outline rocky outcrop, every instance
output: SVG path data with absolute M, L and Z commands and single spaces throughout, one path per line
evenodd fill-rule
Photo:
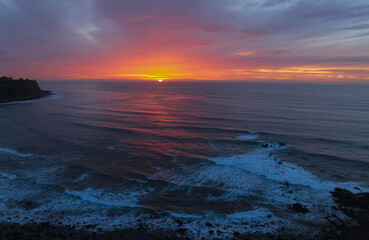
M 359 193 L 355 194 L 349 191 L 344 189 L 336 188 L 332 193 L 333 196 L 340 209 L 348 216 L 356 220 L 361 226 L 365 227 L 368 231 L 369 236 L 369 193 Z
M 358 193 L 356 194 L 344 189 L 337 188 L 332 192 L 331 192 L 338 207 L 350 220 L 346 221 L 340 220 L 337 218 L 331 223 L 334 225 L 334 229 L 326 235 L 323 239 L 336 240 L 350 240 L 369 239 L 369 193 Z
M 296 203 L 292 205 L 291 204 L 290 209 L 291 209 L 295 212 L 297 213 L 301 213 L 305 214 L 309 212 L 309 210 L 303 205 L 299 203 Z
M 41 90 L 38 84 L 35 80 L 23 79 L 19 79 L 15 80 L 10 77 L 1 77 L 0 80 L 0 102 L 18 101 L 32 99 L 41 97 L 50 94 L 48 93 L 50 92 Z

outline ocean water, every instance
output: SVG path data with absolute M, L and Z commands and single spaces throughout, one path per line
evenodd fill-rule
M 283 231 L 295 234 L 314 234 L 330 223 L 326 220 L 334 214 L 343 219 L 347 217 L 331 207 L 335 205 L 330 193 L 337 186 L 355 192 L 369 191 L 369 84 L 314 84 L 235 82 L 166 82 L 162 83 L 139 81 L 114 82 L 102 81 L 39 81 L 41 88 L 54 91 L 54 95 L 41 99 L 0 105 L 0 220 L 20 223 L 49 221 L 55 224 L 71 224 L 81 227 L 91 224 L 107 230 L 144 226 L 150 229 L 170 229 L 187 228 L 186 234 L 194 238 L 222 238 L 233 236 L 234 232 L 246 233 Z M 296 213 L 289 208 L 293 203 L 301 203 L 311 211 L 306 214 Z

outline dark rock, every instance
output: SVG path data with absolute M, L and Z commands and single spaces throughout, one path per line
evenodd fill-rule
M 269 144 L 265 143 L 263 144 L 262 145 L 263 148 L 268 148 L 269 146 Z
M 291 207 L 290 205 L 290 209 L 291 209 L 296 212 L 298 213 L 302 213 L 305 214 L 309 212 L 309 211 L 306 207 L 299 203 L 297 203 L 293 204 Z
M 31 210 L 40 206 L 41 205 L 40 203 L 29 200 L 25 200 L 17 203 L 23 208 L 27 210 Z
M 281 142 L 277 143 L 280 145 L 278 146 L 285 146 L 286 144 Z
M 182 224 L 183 226 L 183 221 L 179 220 L 175 220 L 175 222 L 179 223 L 177 224 L 181 226 Z
M 42 222 L 38 225 L 41 225 L 39 226 L 45 229 L 49 228 L 50 227 L 50 223 L 48 222 Z
M 180 228 L 175 231 L 178 233 L 183 234 L 188 230 L 185 228 Z
M 331 192 L 333 196 L 335 201 L 338 205 L 340 210 L 342 210 L 345 214 L 354 219 L 362 226 L 369 229 L 369 193 L 359 193 L 355 194 L 347 190 L 339 188 L 337 188 L 332 192 Z M 369 230 L 368 233 L 369 236 Z
M 41 90 L 38 84 L 35 80 L 22 79 L 14 80 L 12 78 L 6 77 L 2 76 L 4 77 L 0 77 L 0 102 L 18 101 L 32 99 L 41 97 L 49 94 L 51 92 Z
M 207 222 L 207 223 L 204 224 L 209 227 L 210 227 L 214 226 L 212 224 Z
M 339 188 L 337 188 L 332 192 L 331 192 L 336 202 L 337 203 L 341 206 L 348 207 L 357 207 L 368 210 L 369 208 L 369 193 L 361 193 L 355 194 L 347 190 Z
M 346 215 L 352 219 L 345 222 L 334 214 L 332 214 L 327 220 L 333 225 L 332 230 L 328 231 L 323 237 L 323 239 L 346 240 L 369 239 L 369 193 L 359 193 L 355 194 L 347 190 L 339 188 L 334 189 L 331 193 L 338 207 L 331 207 L 338 211 L 342 211 Z
M 91 229 L 96 227 L 98 225 L 96 224 L 89 224 L 84 227 L 87 229 Z

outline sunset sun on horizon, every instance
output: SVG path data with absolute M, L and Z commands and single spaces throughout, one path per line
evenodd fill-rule
M 122 1 L 112 0 L 102 1 L 92 0 L 70 1 L 24 1 L 0 0 L 0 71 L 3 75 L 24 76 L 40 79 L 155 79 L 159 78 L 189 80 L 236 80 L 344 81 L 369 81 L 368 19 L 367 2 L 363 0 L 354 1 L 342 0 L 335 3 L 326 0 L 313 2 L 298 0 L 286 0 L 282 1 L 270 0 L 244 0 L 154 1 Z

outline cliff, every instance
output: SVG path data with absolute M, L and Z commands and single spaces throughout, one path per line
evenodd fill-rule
M 38 84 L 35 80 L 22 79 L 14 80 L 12 78 L 6 77 L 1 77 L 0 80 L 0 102 L 18 101 L 32 99 L 41 97 L 50 94 L 48 93 L 50 92 L 41 90 Z

